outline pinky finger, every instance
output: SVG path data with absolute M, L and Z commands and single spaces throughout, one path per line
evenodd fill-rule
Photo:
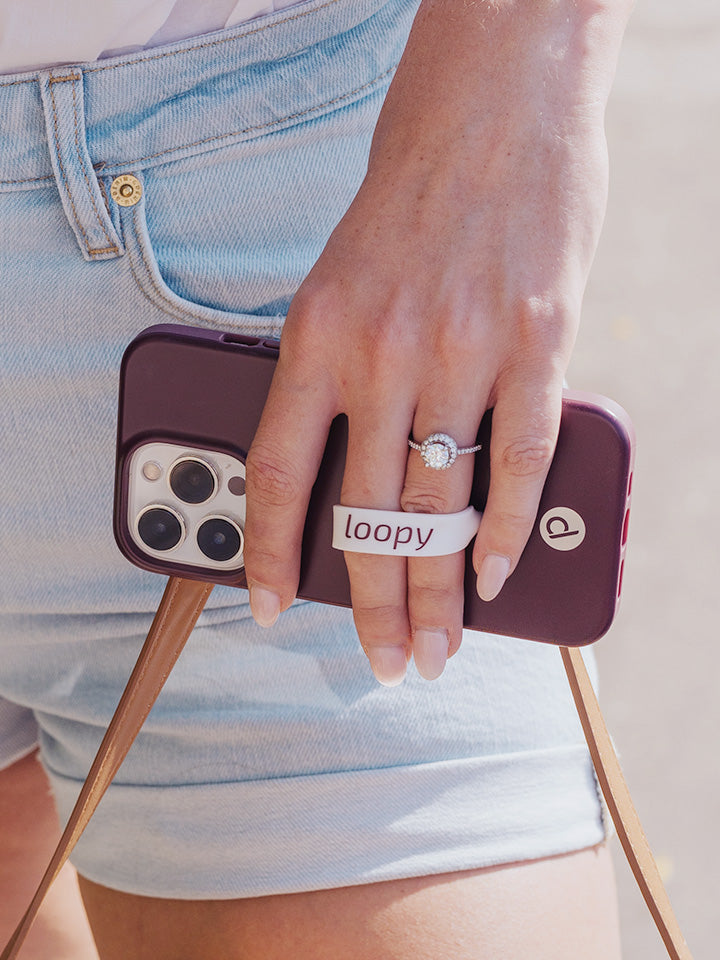
M 491 444 L 491 481 L 487 502 L 473 552 L 473 562 L 477 575 L 477 591 L 482 600 L 490 601 L 498 595 L 508 577 L 514 570 L 532 531 L 545 481 L 553 457 L 560 421 L 562 389 L 560 385 L 546 390 L 539 401 L 537 391 L 518 390 L 515 394 L 505 392 L 494 408 Z

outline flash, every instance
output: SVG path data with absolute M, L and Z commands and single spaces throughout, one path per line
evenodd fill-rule
M 162 468 L 156 461 L 147 461 L 142 468 L 142 473 L 146 480 L 151 481 L 156 481 L 162 476 Z
M 245 493 L 245 478 L 241 476 L 232 476 L 228 481 L 227 485 L 230 493 L 236 496 L 243 496 Z

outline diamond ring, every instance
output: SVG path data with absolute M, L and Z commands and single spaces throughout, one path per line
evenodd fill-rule
M 411 448 L 419 451 L 426 467 L 430 467 L 439 470 L 449 468 L 459 455 L 474 453 L 482 449 L 482 444 L 460 449 L 455 440 L 447 434 L 441 433 L 436 433 L 429 436 L 419 444 L 408 438 L 408 443 Z

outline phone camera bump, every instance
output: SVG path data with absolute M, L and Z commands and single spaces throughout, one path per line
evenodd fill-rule
M 210 559 L 217 562 L 225 562 L 231 560 L 239 554 L 243 546 L 243 533 L 235 523 L 224 517 L 210 517 L 201 524 L 197 532 L 197 543 L 203 554 Z
M 194 457 L 184 457 L 179 460 L 171 467 L 169 475 L 169 484 L 172 491 L 178 499 L 186 503 L 193 504 L 204 503 L 212 497 L 217 490 L 218 484 L 216 475 L 213 469 L 204 461 Z
M 184 537 L 184 525 L 181 517 L 173 511 L 165 507 L 152 505 L 146 508 L 139 516 L 137 522 L 138 535 L 144 544 L 151 549 L 157 551 L 169 551 L 176 547 Z

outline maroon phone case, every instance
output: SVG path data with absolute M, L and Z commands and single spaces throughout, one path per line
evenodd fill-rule
M 470 629 L 571 646 L 589 644 L 605 634 L 614 617 L 619 597 L 626 544 L 634 449 L 633 428 L 627 415 L 617 404 L 603 397 L 566 391 L 555 456 L 542 495 L 536 524 L 518 565 L 495 600 L 485 603 L 476 594 L 471 543 L 466 552 L 464 624 Z M 130 536 L 127 520 L 129 460 L 134 450 L 145 442 L 160 440 L 228 452 L 244 460 L 260 418 L 278 356 L 279 342 L 198 328 L 162 324 L 145 330 L 130 344 L 123 359 L 120 382 L 114 527 L 119 548 L 134 564 L 153 572 L 246 587 L 243 571 L 205 570 L 146 555 Z M 350 589 L 343 555 L 332 547 L 332 504 L 339 503 L 347 439 L 347 420 L 342 416 L 333 420 L 325 453 L 311 497 L 304 534 L 298 597 L 349 607 Z M 553 550 L 540 534 L 539 520 L 555 507 L 570 507 L 584 519 L 587 534 L 579 546 L 569 551 Z M 471 502 L 480 511 L 484 508 L 490 479 L 489 445 L 492 411 L 484 416 L 476 441 L 484 446 L 477 456 Z

